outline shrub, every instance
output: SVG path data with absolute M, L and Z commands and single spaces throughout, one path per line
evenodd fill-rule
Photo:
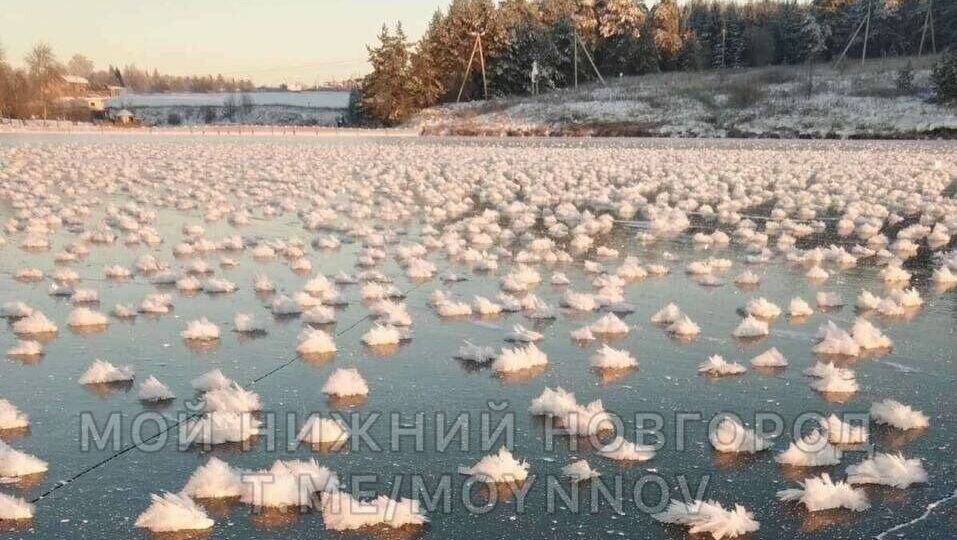
M 913 67 L 909 61 L 905 66 L 898 71 L 896 81 L 897 89 L 903 93 L 908 93 L 912 91 L 913 87 L 914 76 Z
M 178 126 L 182 124 L 182 118 L 178 113 L 174 112 L 170 112 L 167 116 L 166 123 L 172 126 Z
M 796 76 L 793 70 L 789 70 L 781 67 L 773 67 L 764 70 L 757 75 L 758 80 L 766 84 L 782 84 L 791 82 L 795 80 Z
M 736 82 L 728 85 L 726 89 L 728 98 L 727 103 L 729 107 L 739 109 L 749 108 L 766 99 L 767 93 L 766 88 L 756 81 L 745 80 Z
M 202 109 L 203 120 L 205 124 L 213 124 L 216 120 L 216 111 L 213 107 L 209 106 L 204 106 Z
M 950 48 L 934 66 L 931 77 L 936 99 L 940 102 L 957 102 L 957 48 Z

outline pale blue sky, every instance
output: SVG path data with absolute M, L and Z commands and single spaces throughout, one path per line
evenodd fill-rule
M 412 40 L 419 38 L 436 7 L 446 7 L 448 0 L 2 0 L 0 10 L 0 44 L 6 51 L 8 61 L 20 66 L 27 50 L 38 41 L 47 41 L 63 62 L 75 53 L 87 54 L 99 67 L 132 63 L 171 74 L 221 73 L 225 76 L 248 77 L 260 84 L 301 81 L 307 83 L 365 73 L 367 69 L 365 45 L 373 42 L 384 21 L 391 25 L 400 20 Z

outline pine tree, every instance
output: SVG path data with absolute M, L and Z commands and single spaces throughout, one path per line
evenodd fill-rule
M 725 59 L 725 67 L 738 68 L 742 67 L 745 47 L 744 30 L 743 22 L 740 14 L 735 4 L 727 4 L 725 16 L 727 34 L 725 41 L 726 50 Z
M 695 32 L 692 30 L 687 33 L 679 55 L 678 61 L 679 69 L 686 71 L 697 71 L 705 67 L 703 55 L 704 51 L 702 45 Z
M 417 110 L 415 106 L 415 90 L 411 78 L 409 46 L 400 23 L 392 33 L 385 24 L 378 37 L 379 47 L 368 47 L 369 60 L 374 70 L 363 81 L 361 106 L 363 111 L 375 119 L 387 125 L 395 125 L 405 120 Z
M 443 62 L 443 52 L 439 36 L 443 29 L 443 16 L 438 10 L 433 16 L 428 28 L 416 47 L 411 59 L 411 75 L 416 92 L 415 96 L 416 106 L 420 108 L 427 108 L 437 103 L 445 95 L 451 91 L 449 87 L 453 82 L 451 78 L 446 76 L 442 71 L 443 65 L 449 62 Z
M 826 49 L 827 45 L 825 32 L 815 18 L 810 14 L 805 14 L 800 31 L 800 42 L 801 54 L 808 67 L 808 76 L 806 92 L 809 99 L 813 91 L 813 70 L 814 64 L 817 59 Z
M 505 48 L 490 69 L 490 91 L 496 95 L 528 94 L 532 91 L 531 74 L 533 62 L 538 66 L 538 84 L 539 92 L 560 87 L 566 84 L 569 61 L 566 51 L 560 50 L 553 35 L 553 28 L 535 21 L 524 21 L 514 28 Z
M 931 79 L 935 93 L 935 97 L 939 102 L 946 103 L 957 103 L 957 47 L 953 47 L 944 53 L 937 63 L 933 67 Z
M 634 61 L 635 65 L 634 71 L 639 74 L 656 73 L 661 69 L 659 53 L 656 44 L 652 18 L 650 16 L 646 22 L 645 27 L 638 39 L 636 57 Z
M 801 32 L 805 22 L 805 18 L 798 5 L 793 2 L 787 2 L 781 6 L 776 19 L 775 28 L 778 58 L 778 63 L 793 64 L 802 62 L 805 56 L 802 43 Z
M 726 49 L 727 29 L 725 25 L 722 25 L 712 40 L 711 53 L 712 51 L 711 67 L 715 69 L 722 69 L 727 66 L 726 57 L 727 56 Z
M 453 100 L 457 97 L 475 42 L 475 33 L 482 33 L 483 50 L 487 69 L 504 45 L 507 30 L 496 15 L 496 7 L 493 0 L 452 0 L 443 24 L 438 52 L 442 60 L 439 61 L 439 70 L 448 80 L 444 85 L 447 91 L 443 99 Z M 481 72 L 479 68 L 479 59 L 476 53 L 469 79 L 466 83 L 463 99 L 470 99 L 482 96 Z
M 803 61 L 816 61 L 826 48 L 826 36 L 825 31 L 815 18 L 810 14 L 805 14 L 801 25 L 799 34 L 800 50 L 800 59 Z

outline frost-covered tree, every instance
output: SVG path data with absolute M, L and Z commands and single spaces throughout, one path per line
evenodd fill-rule
M 802 42 L 801 32 L 805 21 L 804 14 L 797 3 L 790 2 L 782 5 L 775 19 L 776 46 L 778 57 L 778 62 L 786 64 L 794 64 L 802 62 L 804 58 L 804 48 Z
M 402 27 L 399 23 L 392 32 L 384 25 L 378 37 L 379 45 L 375 47 L 368 47 L 369 61 L 374 70 L 362 81 L 362 110 L 374 118 L 387 125 L 395 125 L 405 120 L 415 112 L 415 93 L 411 78 L 409 45 Z
M 957 103 L 957 47 L 953 47 L 944 53 L 938 62 L 934 65 L 931 78 L 935 94 L 935 98 L 939 101 L 945 103 Z
M 446 29 L 444 23 L 444 17 L 440 11 L 436 11 L 425 33 L 417 45 L 411 59 L 411 75 L 413 82 L 417 106 L 423 108 L 432 106 L 450 91 L 450 87 L 455 83 L 451 72 L 458 69 L 459 62 L 450 56 L 450 52 L 446 47 Z
M 32 48 L 24 58 L 27 65 L 31 84 L 40 101 L 43 119 L 46 119 L 50 107 L 59 87 L 63 69 L 49 45 L 44 43 L 39 43 Z
M 746 43 L 743 22 L 739 13 L 732 3 L 723 11 L 722 16 L 721 27 L 712 46 L 712 68 L 737 68 L 742 67 Z
M 11 116 L 13 105 L 11 101 L 11 93 L 12 71 L 11 67 L 7 64 L 3 47 L 0 44 L 0 119 Z
M 66 72 L 72 75 L 88 78 L 90 77 L 94 70 L 94 62 L 87 57 L 81 54 L 74 54 L 66 65 Z
M 652 9 L 652 16 L 654 32 L 654 41 L 662 65 L 668 69 L 676 67 L 677 59 L 683 43 L 681 27 L 681 13 L 676 0 L 663 0 Z
M 596 0 L 538 0 L 538 9 L 541 22 L 547 25 L 551 26 L 563 20 L 567 20 L 572 22 L 581 40 L 590 46 L 595 44 L 599 36 L 598 31 L 599 25 L 596 8 Z
M 646 16 L 644 5 L 637 0 L 605 0 L 597 5 L 598 22 L 600 36 L 606 39 L 618 36 L 631 35 L 637 38 L 641 29 L 644 24 Z
M 827 48 L 826 35 L 824 30 L 812 14 L 806 13 L 800 31 L 801 53 L 808 67 L 808 76 L 806 93 L 809 99 L 813 91 L 813 71 L 814 63 Z
M 448 101 L 455 99 L 462 82 L 475 42 L 475 33 L 481 33 L 484 53 L 487 65 L 493 62 L 496 55 L 503 45 L 505 35 L 507 30 L 496 14 L 496 4 L 491 0 L 452 0 L 445 15 L 435 15 L 423 39 L 427 44 L 420 43 L 420 48 L 427 49 L 437 78 L 442 89 L 441 99 Z M 472 71 L 465 87 L 464 99 L 470 99 L 474 96 L 481 96 L 481 72 L 479 68 L 479 59 L 476 55 Z
M 528 92 L 530 63 L 540 57 L 541 87 L 562 86 L 571 74 L 571 66 L 561 67 L 566 60 L 570 61 L 576 32 L 602 72 L 608 75 L 646 73 L 666 69 L 695 69 L 804 63 L 808 58 L 831 58 L 839 54 L 861 19 L 869 0 L 770 0 L 750 3 L 720 0 L 662 0 L 649 11 L 644 0 L 451 0 L 448 7 L 435 13 L 418 45 L 406 48 L 408 76 L 399 84 L 393 75 L 378 77 L 383 87 L 403 86 L 410 98 L 385 100 L 404 111 L 395 113 L 404 118 L 417 109 L 456 99 L 477 34 L 481 33 L 491 92 L 499 95 Z M 897 54 L 916 49 L 923 22 L 925 0 L 873 0 L 868 55 Z M 934 16 L 938 50 L 957 41 L 957 2 L 935 1 Z M 464 88 L 463 99 L 482 95 L 481 72 L 477 57 Z M 157 79 L 135 70 L 123 75 L 137 89 L 139 76 L 147 87 Z M 194 85 L 202 90 L 212 88 L 220 81 L 210 78 L 198 78 Z M 808 27 L 809 14 L 817 22 L 819 33 Z M 579 66 L 580 75 L 589 77 L 588 65 Z M 860 43 L 856 43 L 848 54 L 860 54 Z M 819 50 L 818 34 L 824 35 L 825 47 Z M 378 117 L 387 118 L 385 109 L 379 109 Z M 375 92 L 376 101 L 389 93 Z M 808 46 L 818 44 L 813 53 Z
M 801 56 L 804 61 L 812 62 L 818 59 L 821 54 L 826 50 L 826 33 L 824 29 L 811 14 L 805 14 L 801 26 L 799 35 L 800 39 Z
M 550 26 L 534 21 L 525 21 L 515 28 L 506 45 L 497 60 L 490 68 L 490 91 L 496 95 L 528 94 L 532 89 L 531 74 L 533 63 L 538 65 L 538 88 L 540 92 L 565 86 L 571 63 L 569 57 L 572 35 L 572 30 L 569 23 L 560 21 Z

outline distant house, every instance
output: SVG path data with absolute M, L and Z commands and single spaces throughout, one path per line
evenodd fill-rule
M 103 96 L 88 96 L 83 99 L 85 99 L 85 103 L 88 108 L 91 112 L 97 113 L 101 113 L 105 111 L 106 107 L 106 103 L 107 97 Z
M 107 111 L 109 98 L 123 95 L 126 91 L 125 87 L 90 83 L 88 79 L 74 75 L 61 75 L 58 89 L 57 110 L 59 118 L 77 121 L 94 121 L 108 119 Z
M 73 75 L 61 75 L 62 85 L 61 93 L 65 96 L 74 97 L 84 95 L 89 91 L 90 82 L 86 78 Z
M 114 123 L 126 125 L 133 123 L 135 117 L 133 113 L 127 109 L 122 109 L 114 114 Z

